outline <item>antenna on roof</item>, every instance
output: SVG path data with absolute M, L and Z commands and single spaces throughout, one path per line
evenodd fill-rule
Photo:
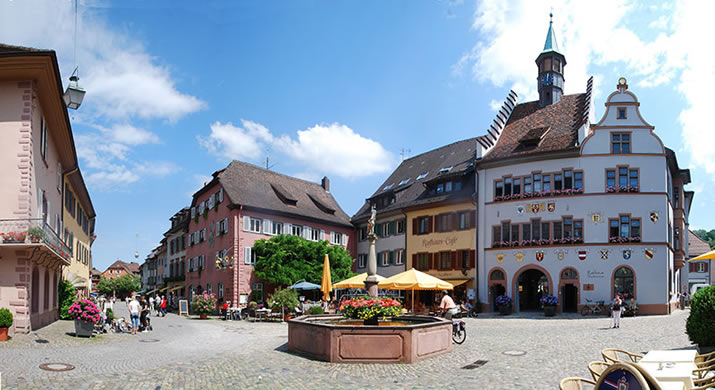
M 266 170 L 270 170 L 271 169 L 276 165 L 275 163 L 271 165 L 270 162 L 270 148 L 267 147 L 265 150 L 266 154 L 266 156 L 263 162 Z
M 402 148 L 400 152 L 401 161 L 403 161 L 409 158 L 409 154 L 411 153 L 411 149 L 408 149 Z

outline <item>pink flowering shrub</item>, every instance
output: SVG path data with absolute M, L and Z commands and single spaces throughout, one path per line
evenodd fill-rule
M 343 302 L 340 307 L 340 311 L 342 315 L 349 318 L 366 319 L 377 317 L 392 317 L 401 314 L 402 310 L 402 306 L 400 302 L 388 297 L 371 298 L 366 296 L 351 299 Z
M 100 312 L 94 303 L 86 299 L 76 300 L 69 308 L 68 311 L 68 315 L 73 319 L 80 320 L 86 323 L 96 323 L 100 321 Z
M 217 300 L 215 294 L 211 294 L 203 293 L 202 295 L 198 295 L 194 296 L 192 303 L 192 309 L 196 314 L 203 315 L 207 315 L 212 314 L 217 304 Z

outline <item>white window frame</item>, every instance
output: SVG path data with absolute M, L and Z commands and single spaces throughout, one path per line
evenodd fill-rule
M 357 260 L 357 268 L 366 268 L 367 264 L 367 255 L 365 254 L 359 254 Z
M 284 233 L 284 227 L 282 222 L 276 221 L 271 221 L 271 234 L 274 235 L 279 235 Z
M 256 259 L 256 257 L 252 247 L 244 247 L 244 264 L 251 265 L 255 265 Z
M 395 250 L 394 253 L 395 265 L 403 265 L 404 263 L 404 249 L 397 249 L 399 250 Z
M 211 294 L 212 292 L 212 287 L 210 281 L 208 284 L 207 282 L 206 288 L 206 292 L 207 294 Z
M 696 271 L 694 272 L 702 273 L 706 272 L 706 263 L 699 262 L 697 263 L 696 264 Z
M 303 227 L 302 225 L 292 225 L 291 228 L 291 234 L 294 235 L 301 237 L 302 237 Z
M 389 257 L 390 251 L 380 252 L 380 265 L 384 267 L 389 266 L 390 264 Z
M 41 132 L 40 137 L 41 135 L 40 144 L 40 149 L 41 155 L 44 160 L 46 160 L 47 156 L 47 150 L 48 138 L 47 125 L 44 117 L 42 117 L 41 120 Z
M 250 222 L 249 231 L 255 233 L 261 233 L 262 229 L 262 219 L 254 217 L 250 217 Z
M 323 238 L 322 237 L 321 233 L 323 232 L 322 230 L 313 228 L 311 232 L 311 241 L 319 241 Z
M 222 282 L 218 282 L 217 287 L 217 291 L 218 297 L 223 297 L 224 295 L 224 286 Z

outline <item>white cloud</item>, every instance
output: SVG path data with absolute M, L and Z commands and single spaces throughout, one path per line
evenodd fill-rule
M 715 3 L 682 0 L 653 7 L 646 1 L 605 0 L 597 2 L 578 2 L 556 1 L 553 5 L 555 10 L 554 27 L 559 48 L 567 57 L 565 93 L 583 92 L 590 68 L 625 63 L 630 83 L 642 88 L 669 85 L 681 94 L 687 104 L 678 117 L 682 126 L 683 139 L 694 164 L 704 167 L 710 174 L 715 173 L 715 155 L 709 149 L 709 145 L 715 144 L 715 134 L 706 124 L 710 122 L 710 98 L 715 80 L 715 52 L 708 49 L 707 37 L 715 35 L 711 17 L 715 12 Z M 533 100 L 537 98 L 534 59 L 543 46 L 548 24 L 546 7 L 540 2 L 524 0 L 509 2 L 494 0 L 477 1 L 473 29 L 480 31 L 480 40 L 453 65 L 452 73 L 457 78 L 464 69 L 471 67 L 472 77 L 477 81 L 514 89 L 520 96 L 520 100 Z M 600 95 L 600 85 L 612 86 L 619 75 L 611 74 L 604 80 L 595 79 L 595 94 Z M 653 27 L 657 30 L 647 30 L 635 22 Z M 653 20 L 642 20 L 645 14 Z
M 275 136 L 264 126 L 252 121 L 242 120 L 242 128 L 229 123 L 214 122 L 211 126 L 211 134 L 207 137 L 197 137 L 200 144 L 210 152 L 221 157 L 244 160 L 257 160 L 263 157 L 267 150 L 274 150 L 312 170 L 345 177 L 360 177 L 388 171 L 394 166 L 393 156 L 376 141 L 363 137 L 347 126 L 337 123 L 317 125 L 297 132 L 297 137 L 293 138 L 287 135 Z
M 77 61 L 80 66 L 80 83 L 88 90 L 82 108 L 85 113 L 89 110 L 94 114 L 123 119 L 133 117 L 166 119 L 173 121 L 205 107 L 205 103 L 193 96 L 180 92 L 166 65 L 161 65 L 160 60 L 150 55 L 141 44 L 129 36 L 124 26 L 109 26 L 96 10 L 104 5 L 104 1 L 82 1 L 79 6 L 77 54 Z M 5 1 L 0 4 L 0 35 L 5 43 L 56 50 L 65 84 L 74 66 L 74 20 L 73 1 L 41 0 Z

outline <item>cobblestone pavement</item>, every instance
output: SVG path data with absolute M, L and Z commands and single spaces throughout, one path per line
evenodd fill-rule
M 73 323 L 60 321 L 29 335 L 20 336 L 7 343 L 0 343 L 0 369 L 3 389 L 286 389 L 430 389 L 453 388 L 476 389 L 556 389 L 560 379 L 567 376 L 588 377 L 587 362 L 600 359 L 600 349 L 612 347 L 638 352 L 659 349 L 692 348 L 683 330 L 688 311 L 677 311 L 669 316 L 652 316 L 622 319 L 621 329 L 609 329 L 608 317 L 583 318 L 579 315 L 548 318 L 532 315 L 502 317 L 483 315 L 476 319 L 465 319 L 468 335 L 465 344 L 454 346 L 453 353 L 413 364 L 332 364 L 308 359 L 286 352 L 287 324 L 279 323 L 185 319 L 171 314 L 164 318 L 151 317 L 154 331 L 135 336 L 110 334 L 91 339 L 76 339 L 66 334 L 73 331 Z M 50 372 L 39 369 L 40 363 L 71 363 L 76 369 L 64 372 Z M 486 365 L 473 369 L 460 368 L 477 360 L 487 360 Z M 504 355 L 509 350 L 525 351 L 523 356 Z

